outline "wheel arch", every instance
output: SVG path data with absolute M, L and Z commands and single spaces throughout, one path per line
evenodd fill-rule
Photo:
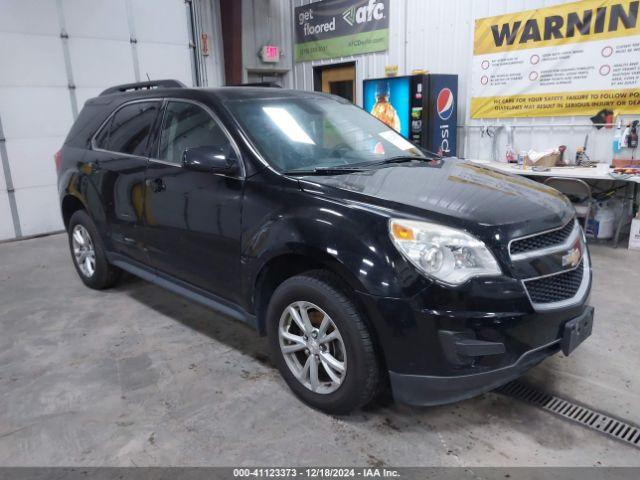
M 251 304 L 257 319 L 259 334 L 264 335 L 266 331 L 265 322 L 266 310 L 271 296 L 278 286 L 290 277 L 314 270 L 324 270 L 333 274 L 339 282 L 341 287 L 357 301 L 355 291 L 362 291 L 364 287 L 357 277 L 352 274 L 346 267 L 326 252 L 312 248 L 305 248 L 297 251 L 283 252 L 272 257 L 265 261 L 255 277 L 253 284 Z
M 75 212 L 79 210 L 83 210 L 87 211 L 85 204 L 77 196 L 70 194 L 66 194 L 63 198 L 61 204 L 61 211 L 63 219 L 65 230 L 68 230 L 69 222 L 72 216 Z
M 284 253 L 273 256 L 263 265 L 255 279 L 253 293 L 253 311 L 256 317 L 258 333 L 262 336 L 266 336 L 266 314 L 270 298 L 279 285 L 289 278 L 306 272 L 322 270 L 331 273 L 338 287 L 353 301 L 369 331 L 380 366 L 381 384 L 381 392 L 385 389 L 388 384 L 386 361 L 383 347 L 373 320 L 369 314 L 369 308 L 363 302 L 361 296 L 357 293 L 364 291 L 364 284 L 343 265 L 327 253 L 313 249 L 304 252 Z

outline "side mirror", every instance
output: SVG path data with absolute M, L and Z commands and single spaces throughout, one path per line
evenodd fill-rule
M 228 146 L 216 145 L 214 146 L 203 146 L 186 149 L 183 154 L 182 161 L 182 166 L 186 169 L 194 171 L 210 173 L 232 173 L 236 172 L 238 167 L 237 160 L 234 150 Z

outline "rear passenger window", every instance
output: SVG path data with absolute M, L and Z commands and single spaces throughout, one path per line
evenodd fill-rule
M 117 111 L 110 121 L 106 124 L 96 137 L 96 147 L 106 150 L 128 154 L 141 156 L 145 154 L 145 150 L 153 123 L 156 117 L 160 107 L 160 102 L 137 102 L 123 107 Z
M 216 121 L 202 107 L 186 102 L 169 102 L 166 108 L 160 139 L 158 159 L 177 164 L 181 164 L 183 152 L 188 148 L 207 146 L 220 146 L 230 151 L 231 147 L 230 141 Z

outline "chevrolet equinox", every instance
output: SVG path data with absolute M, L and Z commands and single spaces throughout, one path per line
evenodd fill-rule
M 291 390 L 307 404 L 326 412 L 343 414 L 365 405 L 390 388 L 395 401 L 416 405 L 435 405 L 464 399 L 503 385 L 560 350 L 567 355 L 592 332 L 593 308 L 587 305 L 591 282 L 590 259 L 583 232 L 569 199 L 542 184 L 455 158 L 441 158 L 417 147 L 366 112 L 338 97 L 310 92 L 258 87 L 188 88 L 176 81 L 167 80 L 116 86 L 87 101 L 55 159 L 62 212 L 74 265 L 84 285 L 98 290 L 113 286 L 123 270 L 247 323 L 268 338 L 273 361 Z

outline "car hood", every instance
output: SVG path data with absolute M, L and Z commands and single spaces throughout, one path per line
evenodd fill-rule
M 519 235 L 552 228 L 565 223 L 574 214 L 573 208 L 564 195 L 540 183 L 518 176 L 504 173 L 463 160 L 448 158 L 434 165 L 424 162 L 415 162 L 393 165 L 352 173 L 328 176 L 309 176 L 301 183 L 302 188 L 310 191 L 321 186 L 338 189 L 344 193 L 356 194 L 362 202 L 366 196 L 369 203 L 389 208 L 388 202 L 394 202 L 393 210 L 407 206 L 411 210 L 417 209 L 427 217 L 443 216 L 482 226 L 510 226 L 509 230 Z

